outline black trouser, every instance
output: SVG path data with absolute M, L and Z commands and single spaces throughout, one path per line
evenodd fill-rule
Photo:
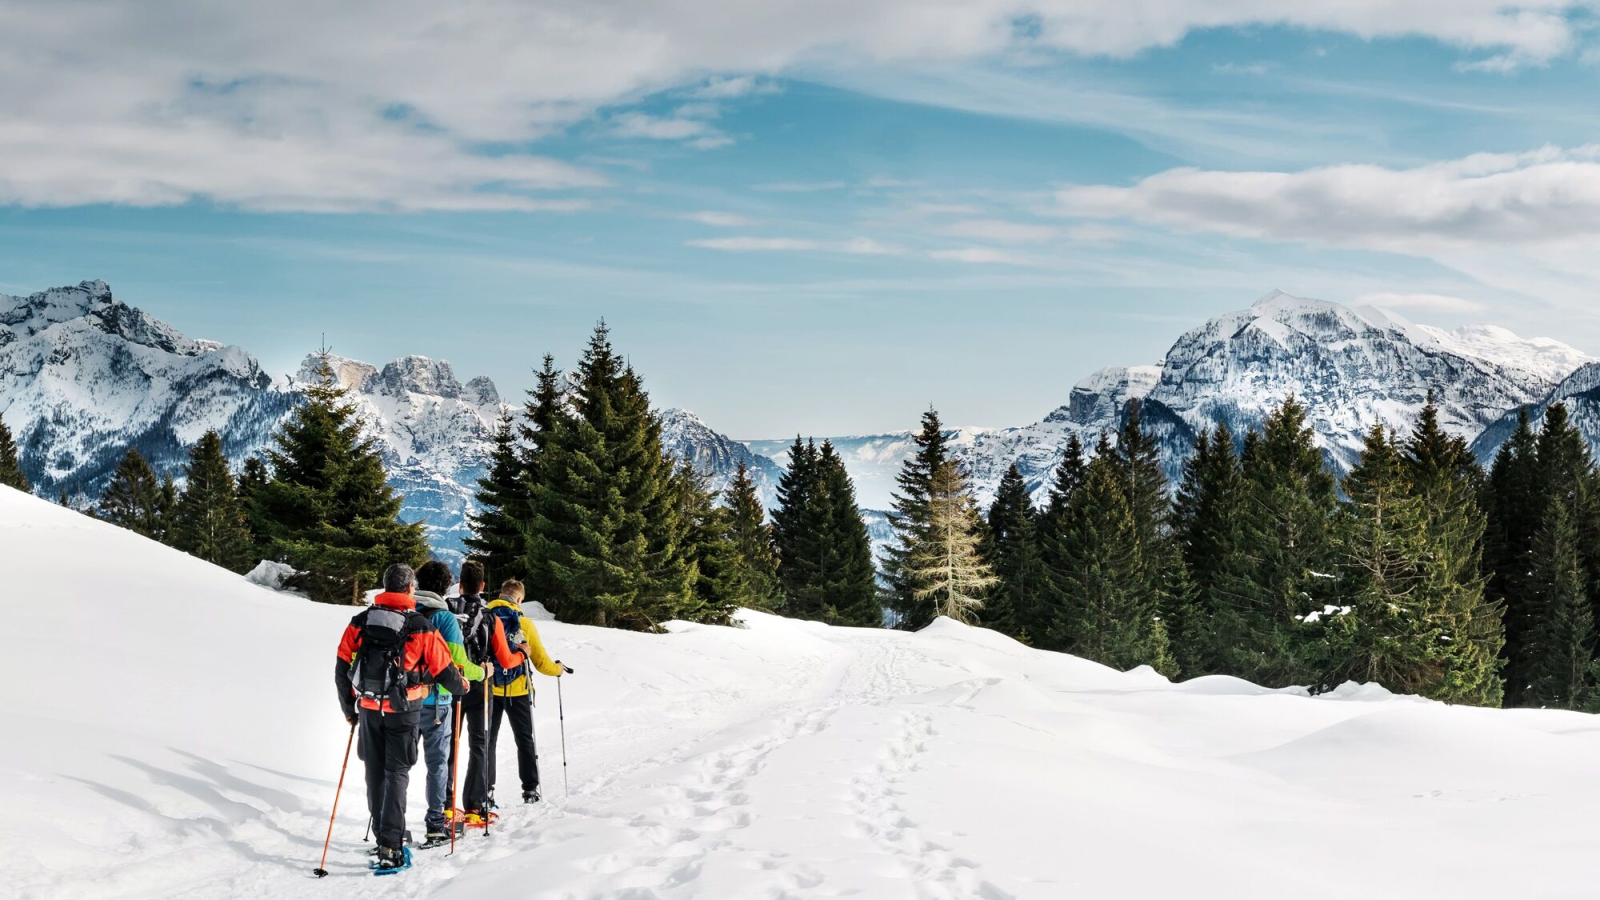
M 491 706 L 491 724 L 489 736 L 487 782 L 492 797 L 496 780 L 496 759 L 498 735 L 502 714 L 510 720 L 511 731 L 516 743 L 519 774 L 523 793 L 537 790 L 539 786 L 539 775 L 533 729 L 533 717 L 532 694 L 507 697 L 494 696 Z
M 489 790 L 489 779 L 487 766 L 488 736 L 488 709 L 485 704 L 485 681 L 471 682 L 469 693 L 464 700 L 458 704 L 466 735 L 466 749 L 468 753 L 462 809 L 481 812 L 485 809 Z M 453 748 L 453 754 L 460 752 Z M 452 765 L 459 765 L 452 759 Z
M 417 760 L 419 712 L 385 713 L 362 708 L 359 721 L 360 739 L 359 755 L 365 764 L 368 805 L 377 842 L 381 846 L 398 850 L 403 844 L 405 827 L 405 809 L 410 770 Z

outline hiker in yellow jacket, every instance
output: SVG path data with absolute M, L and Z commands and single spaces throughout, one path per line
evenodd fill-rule
M 531 620 L 523 613 L 520 605 L 525 595 L 524 585 L 518 580 L 507 580 L 501 587 L 499 598 L 488 605 L 487 610 L 499 619 L 512 650 L 525 652 L 527 661 L 512 670 L 497 670 L 491 681 L 492 695 L 486 773 L 489 796 L 492 804 L 496 775 L 497 740 L 502 714 L 508 718 L 517 749 L 518 767 L 524 803 L 536 803 L 541 799 L 539 774 L 533 728 L 533 695 L 530 667 L 547 676 L 558 677 L 573 670 L 550 659 Z

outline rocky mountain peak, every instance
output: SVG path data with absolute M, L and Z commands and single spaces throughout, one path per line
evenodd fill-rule
M 222 348 L 215 342 L 189 339 L 163 322 L 116 299 L 105 281 L 95 280 L 48 290 L 24 297 L 0 296 L 0 345 L 31 337 L 54 327 L 85 328 L 144 346 L 183 356 L 199 356 Z
M 424 356 L 414 355 L 399 358 L 385 365 L 374 387 L 377 391 L 396 397 L 411 393 L 457 399 L 462 396 L 462 386 L 448 361 L 436 361 Z

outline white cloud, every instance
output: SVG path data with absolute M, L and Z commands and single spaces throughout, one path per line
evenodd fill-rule
M 1411 252 L 1484 245 L 1560 245 L 1600 238 L 1600 146 L 1565 149 L 1549 147 L 1521 154 L 1482 154 L 1410 169 L 1392 169 L 1368 165 L 1341 165 L 1294 172 L 1230 172 L 1180 168 L 1150 176 L 1129 187 L 1085 186 L 1064 189 L 1057 194 L 1060 213 L 1088 218 L 1123 218 L 1237 236 Z
M 750 75 L 713 78 L 693 91 L 693 95 L 700 98 L 714 100 L 735 99 L 753 95 L 778 93 L 780 89 L 776 84 Z
M 1276 67 L 1276 63 L 1266 62 L 1259 62 L 1246 64 L 1227 62 L 1211 66 L 1213 71 L 1220 74 L 1238 74 L 1254 76 L 1261 76 L 1267 74 Z
M 1480 302 L 1453 296 L 1429 293 L 1401 293 L 1382 292 L 1362 295 L 1356 303 L 1392 310 L 1409 310 L 1448 314 L 1479 314 L 1487 311 L 1487 306 Z
M 1057 236 L 1059 230 L 1052 226 L 993 219 L 975 219 L 951 223 L 940 228 L 939 232 L 946 235 L 1003 243 L 1037 243 L 1047 241 Z
M 1117 58 L 1176 43 L 1193 30 L 1269 24 L 1374 38 L 1423 37 L 1479 53 L 1535 65 L 1570 53 L 1590 0 L 1350 0 L 1294 4 L 1263 0 L 863 0 L 819 6 L 810 0 L 632 2 L 628 0 L 481 0 L 466 7 L 427 0 L 297 0 L 220 4 L 198 0 L 84 0 L 72 3 L 0 3 L 0 202 L 43 206 L 101 202 L 171 204 L 201 199 L 265 209 L 517 208 L 535 203 L 527 194 L 562 186 L 595 186 L 596 178 L 523 153 L 484 155 L 482 145 L 519 146 L 644 94 L 698 83 L 704 99 L 725 100 L 763 90 L 761 78 L 798 65 L 940 63 L 1054 50 Z M 725 143 L 729 138 L 702 132 L 678 140 Z M 648 132 L 687 126 L 637 126 Z
M 781 182 L 758 184 L 753 186 L 754 190 L 766 192 L 783 193 L 805 193 L 835 191 L 849 187 L 849 183 L 841 180 L 805 182 Z
M 966 247 L 932 251 L 927 255 L 932 259 L 973 264 L 1033 265 L 1034 261 L 1025 256 L 1008 251 L 984 247 Z
M 856 237 L 842 241 L 828 241 L 798 238 L 741 236 L 735 237 L 692 240 L 685 243 L 690 246 L 729 252 L 823 252 L 856 255 L 902 255 L 905 251 L 901 248 L 884 244 L 866 237 Z
M 749 217 L 732 213 L 717 211 L 699 211 L 682 214 L 680 218 L 709 226 L 729 228 L 736 227 L 747 227 L 756 223 Z
M 1081 243 L 1110 243 L 1125 239 L 1128 235 L 1123 230 L 1096 223 L 1088 223 L 1073 226 L 1064 230 L 1064 235 L 1070 240 Z
M 614 133 L 622 137 L 661 140 L 681 140 L 698 137 L 706 134 L 711 129 L 705 122 L 694 119 L 671 117 L 660 117 L 638 112 L 628 112 L 614 116 L 611 121 Z

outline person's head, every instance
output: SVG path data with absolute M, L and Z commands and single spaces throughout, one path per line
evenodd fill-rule
M 438 560 L 430 560 L 417 570 L 416 577 L 417 588 L 441 596 L 446 593 L 454 580 L 452 573 L 448 565 Z
M 477 560 L 467 560 L 462 564 L 460 576 L 461 594 L 468 596 L 477 595 L 481 593 L 485 584 L 486 578 L 483 564 Z
M 416 586 L 416 573 L 410 566 L 403 563 L 396 563 L 389 566 L 384 572 L 382 578 L 383 587 L 386 592 L 394 593 L 411 594 Z
M 502 583 L 500 590 L 500 596 L 520 603 L 525 598 L 525 588 L 521 581 L 514 579 L 509 579 Z

